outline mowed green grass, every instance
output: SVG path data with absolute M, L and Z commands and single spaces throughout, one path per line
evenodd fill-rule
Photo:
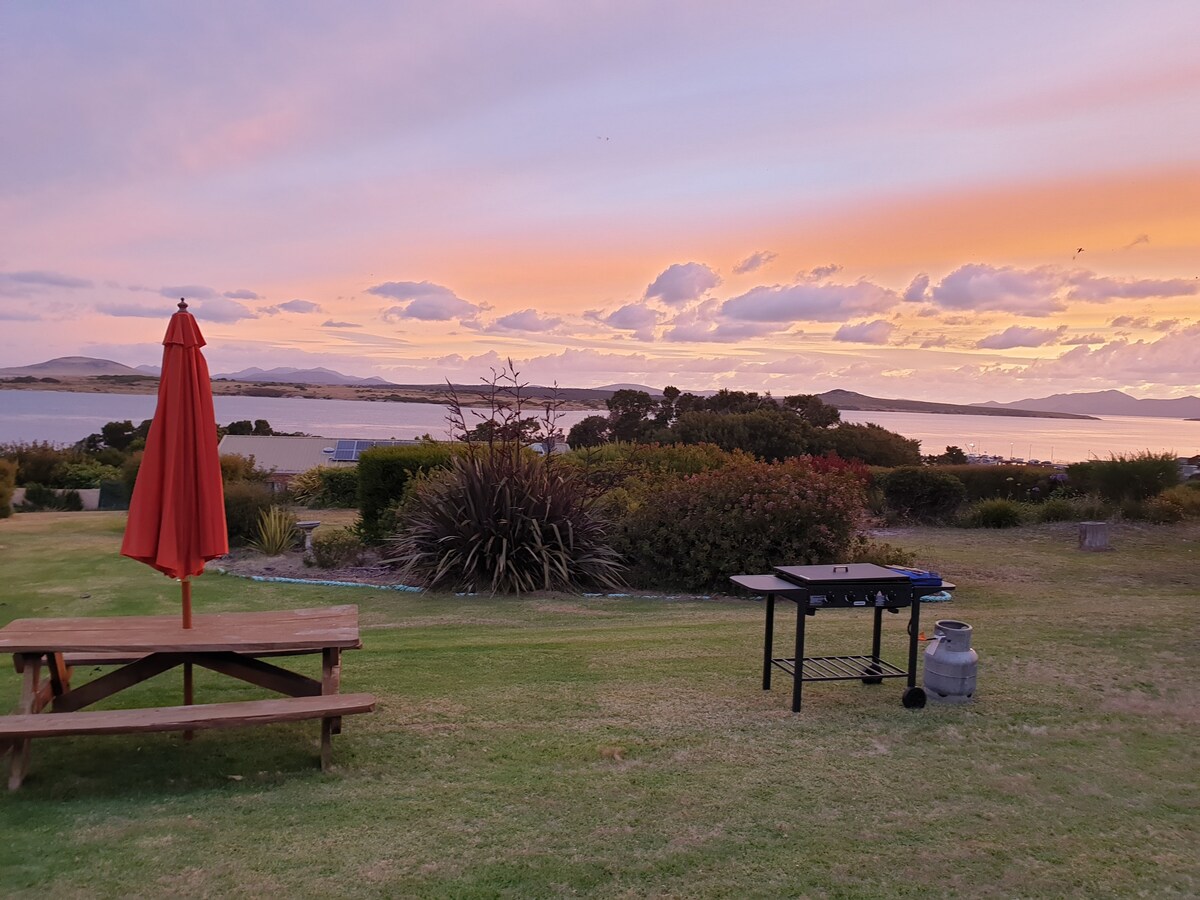
M 316 722 L 180 735 L 83 736 L 35 742 L 31 773 L 20 792 L 0 796 L 0 896 L 220 896 L 356 897 L 729 896 L 1167 896 L 1200 894 L 1198 863 L 1200 525 L 1182 527 L 1116 527 L 1111 554 L 1078 552 L 1073 525 L 998 532 L 920 529 L 887 536 L 961 585 L 954 603 L 923 607 L 927 633 L 937 617 L 972 623 L 981 660 L 979 694 L 971 705 L 903 710 L 900 681 L 808 685 L 802 714 L 790 714 L 785 679 L 769 694 L 759 689 L 762 604 L 734 598 L 461 597 L 256 583 L 217 574 L 198 579 L 194 592 L 198 613 L 358 603 L 365 647 L 344 657 L 343 690 L 377 694 L 377 712 L 348 719 L 334 746 L 335 773 L 316 767 Z M 118 554 L 122 515 L 26 513 L 0 523 L 0 617 L 176 613 L 179 586 Z M 810 621 L 810 653 L 867 652 L 871 617 L 854 611 L 826 611 Z M 176 671 L 112 699 L 112 704 L 177 704 L 181 691 Z M 202 702 L 259 696 L 250 686 L 202 671 L 197 686 Z M 903 663 L 905 615 L 886 617 L 885 657 Z M 0 707 L 16 701 L 18 678 L 0 673 Z M 781 656 L 794 615 L 787 603 L 777 623 Z M 293 664 L 315 673 L 311 656 Z

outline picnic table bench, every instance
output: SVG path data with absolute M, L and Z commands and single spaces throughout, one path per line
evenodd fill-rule
M 321 766 L 327 771 L 331 764 L 331 736 L 340 732 L 341 716 L 372 711 L 376 699 L 368 694 L 340 695 L 341 650 L 361 648 L 356 606 L 252 613 L 227 613 L 197 616 L 191 629 L 183 629 L 176 616 L 159 616 L 17 620 L 0 629 L 0 652 L 11 652 L 23 683 L 16 713 L 0 717 L 0 757 L 11 752 L 9 789 L 19 789 L 28 767 L 31 739 L 69 735 L 198 730 L 321 718 Z M 284 695 L 281 699 L 84 712 L 88 706 L 180 665 L 197 665 Z M 263 661 L 263 657 L 321 653 L 322 673 L 320 680 Z M 118 666 L 93 680 L 72 686 L 73 669 L 79 666 Z

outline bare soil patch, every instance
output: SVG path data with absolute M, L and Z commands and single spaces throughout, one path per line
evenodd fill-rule
M 385 586 L 392 586 L 401 584 L 394 570 L 382 564 L 376 554 L 365 553 L 361 565 L 330 568 L 322 568 L 304 564 L 304 553 L 296 552 L 271 557 L 249 549 L 236 549 L 228 555 L 209 562 L 209 568 L 242 577 L 293 578 L 316 581 L 336 581 Z

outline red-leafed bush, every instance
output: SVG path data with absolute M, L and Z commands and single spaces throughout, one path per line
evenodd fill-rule
M 726 588 L 730 574 L 767 571 L 772 565 L 832 562 L 848 558 L 857 542 L 865 514 L 865 474 L 843 460 L 799 458 L 769 464 L 739 456 L 721 469 L 702 472 L 682 479 L 651 483 L 634 497 L 620 521 L 615 543 L 630 567 L 630 582 L 639 586 L 692 589 Z

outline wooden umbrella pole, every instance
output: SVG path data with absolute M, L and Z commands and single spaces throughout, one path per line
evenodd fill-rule
M 189 577 L 181 580 L 182 590 L 182 610 L 183 628 L 188 629 L 192 628 L 191 600 L 191 583 Z M 183 683 L 184 705 L 193 705 L 194 699 L 193 674 L 193 664 L 187 661 L 183 666 Z M 183 735 L 185 742 L 193 739 L 193 732 L 185 731 Z
M 189 630 L 192 626 L 191 591 L 191 586 L 190 579 L 185 577 L 181 582 L 182 590 L 182 627 Z

